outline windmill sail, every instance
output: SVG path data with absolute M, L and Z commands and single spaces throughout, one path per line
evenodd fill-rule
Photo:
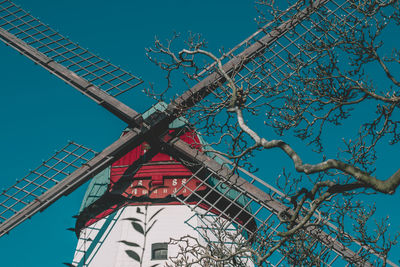
M 33 183 L 30 179 L 31 174 L 18 181 L 15 185 L 2 192 L 1 197 L 1 212 L 0 236 L 5 234 L 18 225 L 38 212 L 42 211 L 54 202 L 63 196 L 72 192 L 91 178 L 102 171 L 115 161 L 127 153 L 132 147 L 136 147 L 144 140 L 143 136 L 134 131 L 130 130 L 123 136 L 106 148 L 100 153 L 94 156 L 94 152 L 82 146 L 78 146 L 82 154 L 77 154 L 75 150 L 71 151 L 64 149 L 58 153 L 66 153 L 71 161 L 67 162 L 64 157 L 60 158 L 57 153 L 51 158 L 36 169 L 33 174 Z M 63 164 L 67 164 L 68 171 L 64 171 Z M 82 166 L 74 164 L 77 160 Z M 48 161 L 54 162 L 49 166 Z M 45 169 L 39 173 L 35 171 Z M 32 184 L 34 187 L 26 188 Z M 38 179 L 42 182 L 34 182 Z M 85 162 L 84 159 L 91 159 Z M 54 180 L 57 176 L 58 180 Z
M 94 100 L 128 123 L 132 123 L 138 114 L 111 96 L 117 96 L 141 84 L 143 81 L 139 78 L 101 58 L 68 39 L 10 1 L 0 1 L 0 38 L 1 40 L 46 69 Z
M 190 207 L 189 200 L 195 198 L 200 199 L 197 205 L 202 206 L 203 210 L 197 210 L 196 215 L 208 229 L 219 229 L 213 232 L 214 235 L 225 235 L 224 230 L 218 222 L 223 219 L 227 220 L 236 225 L 234 234 L 238 235 L 244 232 L 251 238 L 242 241 L 242 245 L 246 245 L 258 251 L 268 250 L 280 242 L 271 239 L 277 232 L 285 230 L 283 220 L 278 216 L 284 212 L 292 213 L 292 209 L 282 203 L 287 196 L 258 177 L 239 167 L 240 176 L 232 173 L 233 163 L 218 155 L 207 155 L 192 148 L 177 138 L 169 141 L 170 153 L 184 161 L 189 161 L 193 175 L 175 191 L 191 191 L 185 198 L 178 198 L 182 204 Z M 299 246 L 297 253 L 301 253 L 301 246 L 308 247 L 304 252 L 313 254 L 318 260 L 314 262 L 326 266 L 342 266 L 350 263 L 361 266 L 374 266 L 382 264 L 385 260 L 375 251 L 361 243 L 349 234 L 340 232 L 327 218 L 322 218 L 315 215 L 311 220 L 319 227 L 309 227 L 304 230 L 306 237 L 301 241 L 305 243 Z M 268 258 L 267 263 L 272 266 L 279 266 L 284 263 L 290 263 L 291 247 L 282 246 Z M 207 187 L 208 193 L 205 195 L 187 186 L 193 179 L 202 181 L 200 185 Z M 236 201 L 240 199 L 247 199 L 246 203 L 241 205 Z M 393 266 L 398 266 L 390 260 L 386 260 L 386 264 Z M 198 231 L 205 230 L 201 228 L 194 227 Z M 269 248 L 262 247 L 269 242 Z M 235 198 L 230 196 L 234 190 Z M 212 241 L 209 236 L 207 241 Z M 233 200 L 228 202 L 224 199 Z
M 6 234 L 13 228 L 26 219 L 31 217 L 35 213 L 44 209 L 55 200 L 48 195 L 52 192 L 58 192 L 57 188 L 65 186 L 63 182 L 65 178 L 85 164 L 95 156 L 95 151 L 75 143 L 71 142 L 55 153 L 52 157 L 45 161 L 37 168 L 29 172 L 29 174 L 17 181 L 14 185 L 0 193 L 0 236 Z M 65 194 L 69 191 L 67 188 L 60 194 Z

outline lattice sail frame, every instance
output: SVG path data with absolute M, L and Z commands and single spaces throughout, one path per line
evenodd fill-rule
M 135 76 L 104 60 L 66 38 L 8 0 L 0 1 L 0 39 L 39 65 L 43 67 L 69 84 L 114 114 L 130 125 L 141 115 L 113 97 L 133 88 L 142 83 L 143 81 Z
M 223 54 L 220 58 L 223 64 L 240 58 L 241 54 L 255 46 L 254 55 L 250 56 L 236 68 L 225 69 L 231 76 L 237 88 L 246 87 L 242 89 L 246 96 L 246 102 L 242 108 L 245 119 L 251 121 L 257 119 L 252 114 L 265 117 L 266 123 L 276 117 L 279 124 L 279 110 L 272 108 L 276 105 L 283 105 L 281 95 L 288 90 L 295 97 L 301 98 L 301 94 L 291 78 L 297 73 L 303 70 L 315 67 L 315 61 L 326 58 L 326 52 L 307 51 L 307 47 L 313 44 L 326 41 L 330 43 L 337 41 L 338 35 L 323 31 L 323 26 L 329 24 L 333 32 L 340 27 L 352 28 L 357 26 L 357 23 L 366 22 L 356 15 L 357 11 L 351 7 L 352 0 L 332 0 L 328 1 L 313 1 L 318 8 L 314 9 L 308 16 L 300 16 L 295 22 L 292 17 L 296 12 L 301 13 L 306 9 L 308 2 L 299 1 L 282 13 L 279 20 L 267 24 L 228 52 Z M 206 131 L 213 119 L 223 126 L 236 124 L 236 117 L 228 114 L 223 110 L 218 111 L 215 107 L 226 107 L 233 90 L 225 84 L 221 84 L 218 88 L 212 91 L 211 95 L 202 101 L 198 102 L 189 112 L 190 119 L 198 129 Z M 217 69 L 216 64 L 212 63 L 196 76 L 199 80 Z M 238 150 L 246 146 L 238 143 Z M 350 25 L 347 20 L 351 20 L 354 24 Z M 250 138 L 245 141 L 251 142 Z M 198 116 L 200 111 L 202 115 Z M 325 114 L 317 114 L 321 116 Z
M 51 28 L 10 1 L 0 1 L 0 27 L 12 34 L 40 52 L 72 71 L 114 97 L 135 87 L 143 82 L 141 79 L 123 70 L 119 67 L 103 59 L 78 45 Z
M 222 162 L 222 165 L 216 164 L 200 164 L 210 160 L 198 153 L 197 167 L 193 175 L 177 191 L 176 196 L 182 190 L 192 192 L 186 198 L 178 198 L 182 204 L 187 206 L 197 213 L 197 217 L 207 226 L 207 230 L 212 232 L 211 236 L 219 236 L 233 235 L 235 240 L 243 240 L 235 244 L 237 251 L 249 249 L 257 250 L 261 255 L 267 253 L 273 247 L 279 243 L 281 239 L 276 236 L 278 232 L 286 230 L 285 225 L 279 217 L 280 213 L 292 210 L 283 204 L 283 200 L 287 200 L 285 194 L 244 169 L 239 168 L 240 177 L 228 171 L 233 168 L 233 163 L 225 158 L 214 155 L 211 161 Z M 314 254 L 315 262 L 302 263 L 312 265 L 319 264 L 326 266 L 341 266 L 353 264 L 361 266 L 374 266 L 383 264 L 383 259 L 368 248 L 362 245 L 347 233 L 340 233 L 336 227 L 324 218 L 314 215 L 310 222 L 315 223 L 318 227 L 300 230 L 298 235 L 303 235 L 299 240 L 304 246 L 309 244 L 309 248 Z M 289 260 L 291 254 L 300 253 L 301 245 L 296 249 L 300 251 L 293 250 L 293 244 L 289 243 L 276 250 L 266 261 L 262 266 L 281 266 L 281 264 L 295 264 Z M 186 185 L 190 183 L 192 179 L 202 182 L 197 187 L 208 187 L 208 194 L 200 194 Z M 236 231 L 228 231 L 221 227 L 221 221 L 227 221 L 236 226 Z M 242 198 L 248 200 L 244 206 L 237 204 L 237 200 Z M 230 198 L 230 191 L 239 192 L 234 200 Z M 200 200 L 195 206 L 188 204 L 194 198 Z M 231 204 L 223 205 L 225 199 L 231 199 Z M 387 265 L 398 266 L 391 261 L 387 261 Z M 226 192 L 221 192 L 221 188 L 226 188 Z M 342 241 L 346 239 L 346 245 L 343 245 Z M 247 239 L 240 238 L 247 235 Z M 209 244 L 213 243 L 210 237 Z M 218 182 L 214 181 L 218 176 Z M 205 229 L 195 229 L 201 231 Z
M 17 181 L 14 185 L 7 189 L 3 190 L 0 194 L 0 225 L 27 206 L 32 203 L 39 202 L 41 201 L 41 196 L 60 182 L 65 178 L 90 160 L 95 156 L 96 152 L 86 147 L 73 142 L 70 142 L 64 147 L 47 160 L 42 163 L 39 167 L 29 172 L 29 174 Z M 1 236 L 5 232 L 0 232 Z

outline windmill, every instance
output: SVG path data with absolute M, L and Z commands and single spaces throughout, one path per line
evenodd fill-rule
M 113 97 L 140 84 L 141 80 L 101 59 L 55 32 L 8 1 L 1 1 L 2 28 L 0 32 L 1 39 L 14 48 L 68 83 L 128 124 L 129 128 L 121 138 L 97 155 L 86 147 L 73 143 L 63 149 L 43 165 L 1 195 L 8 199 L 2 203 L 4 219 L 0 226 L 1 233 L 5 234 L 28 217 L 50 205 L 60 197 L 71 192 L 92 177 L 100 177 L 103 171 L 134 149 L 148 143 L 150 147 L 162 147 L 171 155 L 186 162 L 196 163 L 190 166 L 185 183 L 181 183 L 176 192 L 186 190 L 191 193 L 176 199 L 183 205 L 194 205 L 207 204 L 201 209 L 207 214 L 200 214 L 207 219 L 207 215 L 237 223 L 240 216 L 250 216 L 250 219 L 242 220 L 238 227 L 247 232 L 255 232 L 248 222 L 255 222 L 258 228 L 273 223 L 268 219 L 270 214 L 275 215 L 286 208 L 273 197 L 281 193 L 245 170 L 240 170 L 244 177 L 230 174 L 229 168 L 230 162 L 222 158 L 215 158 L 191 147 L 177 136 L 168 133 L 169 125 L 180 118 L 183 114 L 182 110 L 189 108 L 208 94 L 212 90 L 216 90 L 219 84 L 225 81 L 218 73 L 213 73 L 169 105 L 155 105 L 147 115 L 138 113 Z M 261 30 L 238 46 L 245 51 L 237 55 L 238 47 L 228 55 L 232 60 L 227 63 L 226 71 L 240 72 L 239 65 L 243 66 L 252 62 L 261 52 L 268 50 L 271 44 L 313 14 L 316 10 L 304 8 L 299 16 L 280 25 L 275 33 L 266 34 Z M 325 232 L 314 233 L 323 240 L 329 240 L 330 246 L 322 241 L 322 249 L 330 250 L 345 260 L 358 257 L 356 253 L 336 240 L 331 241 Z M 213 203 L 207 196 L 217 193 L 217 199 L 228 199 L 229 190 L 224 192 L 219 189 L 222 184 L 226 184 L 239 194 L 233 198 L 248 198 L 250 204 L 236 205 L 234 201 L 223 209 L 218 201 Z M 189 185 L 191 181 L 198 182 L 210 192 L 206 196 Z M 262 211 L 253 215 L 245 208 L 250 206 Z M 316 8 L 323 8 L 328 1 L 315 2 Z M 25 193 L 29 196 L 16 197 L 13 190 Z M 64 156 L 73 156 L 66 166 Z M 40 183 L 31 181 L 38 178 L 46 179 Z M 37 186 L 31 190 L 26 190 L 28 184 Z M 239 209 L 233 216 L 230 208 Z M 51 180 L 59 176 L 60 181 L 56 183 Z M 334 257 L 328 263 L 341 261 Z M 195 202 L 188 200 L 192 197 L 198 198 Z M 105 78 L 109 73 L 113 73 L 113 77 Z M 277 264 L 284 259 L 277 257 Z M 35 33 L 27 34 L 32 29 Z M 76 166 L 77 161 L 82 167 Z

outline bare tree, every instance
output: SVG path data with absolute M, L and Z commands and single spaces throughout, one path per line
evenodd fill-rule
M 369 252 L 377 254 L 385 261 L 391 247 L 397 243 L 397 236 L 388 235 L 388 221 L 384 220 L 374 225 L 369 221 L 375 211 L 375 206 L 365 207 L 362 201 L 372 194 L 394 194 L 400 183 L 400 169 L 396 170 L 389 178 L 377 177 L 376 162 L 379 157 L 384 157 L 386 146 L 399 146 L 400 134 L 400 77 L 398 73 L 400 61 L 400 50 L 391 43 L 392 34 L 398 34 L 400 25 L 400 6 L 397 0 L 290 1 L 286 7 L 281 2 L 263 0 L 257 3 L 259 31 L 241 44 L 226 53 L 222 48 L 217 54 L 207 50 L 207 44 L 199 34 L 189 34 L 183 50 L 178 33 L 164 43 L 157 39 L 153 48 L 148 49 L 148 58 L 166 72 L 167 85 L 165 90 L 157 92 L 152 89 L 147 92 L 158 100 L 171 96 L 179 88 L 192 85 L 213 72 L 221 76 L 219 85 L 210 85 L 210 95 L 190 109 L 182 108 L 191 124 L 209 144 L 204 150 L 228 158 L 234 162 L 232 173 L 241 167 L 255 172 L 254 158 L 262 156 L 263 151 L 275 148 L 281 151 L 291 159 L 291 166 L 285 166 L 275 183 L 288 197 L 281 200 L 292 208 L 279 216 L 286 227 L 270 238 L 265 238 L 261 229 L 251 242 L 228 255 L 224 253 L 211 253 L 219 249 L 197 245 L 198 253 L 215 263 L 223 259 L 232 261 L 238 256 L 251 254 L 257 264 L 264 264 L 275 250 L 285 248 L 288 263 L 295 265 L 320 265 L 324 255 L 324 251 L 312 249 L 315 239 L 309 232 L 311 228 L 317 228 L 329 221 L 336 225 L 335 236 L 345 243 L 348 237 L 345 232 L 352 232 L 357 242 L 370 248 Z M 263 40 L 260 36 L 270 37 L 272 41 L 268 48 L 258 51 L 252 58 L 244 60 L 241 53 L 245 48 Z M 306 163 L 303 154 L 312 153 L 296 149 L 289 141 L 296 143 L 293 136 L 305 144 L 321 160 L 314 164 Z M 331 138 L 330 130 L 343 124 L 349 125 L 340 134 L 341 143 Z M 369 256 L 365 253 L 349 261 L 354 263 Z M 233 70 L 228 68 L 230 60 L 239 62 Z

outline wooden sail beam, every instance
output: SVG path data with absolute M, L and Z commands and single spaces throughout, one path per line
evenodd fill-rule
M 141 115 L 115 98 L 108 94 L 67 68 L 40 52 L 23 41 L 0 27 L 0 38 L 6 43 L 39 65 L 46 69 L 51 73 L 57 76 L 87 96 L 98 104 L 102 106 L 122 120 L 130 125 L 134 125 L 141 120 Z
M 204 153 L 196 149 L 191 148 L 190 145 L 176 137 L 169 139 L 166 143 L 169 148 L 168 151 L 183 162 L 187 162 L 188 161 L 195 164 L 191 165 L 193 173 L 197 173 L 198 169 L 202 169 L 210 174 L 217 179 L 229 186 L 244 193 L 248 197 L 256 201 L 260 205 L 273 213 L 278 214 L 285 212 L 292 214 L 293 210 L 279 201 L 269 194 L 230 170 L 226 165 L 218 163 L 216 160 L 208 156 Z M 353 263 L 357 262 L 365 266 L 375 266 L 365 259 L 364 259 L 350 248 L 342 244 L 339 240 L 332 238 L 329 234 L 315 226 L 305 228 L 304 231 L 318 239 L 321 242 L 327 247 L 348 261 Z M 356 241 L 349 235 L 346 236 L 351 240 L 360 247 L 358 248 L 369 250 L 367 247 L 363 248 L 363 246 Z M 203 175 L 196 175 L 197 180 L 210 175 L 201 174 Z M 375 254 L 376 257 L 381 258 L 374 251 L 370 251 L 371 254 Z M 215 210 L 219 208 L 209 202 Z M 330 222 L 322 222 L 322 224 L 327 224 L 329 227 Z M 387 263 L 393 266 L 395 266 L 392 262 L 388 261 Z M 244 207 L 242 207 L 243 212 L 246 212 Z M 245 227 L 245 228 L 248 232 L 249 228 Z M 256 233 L 252 232 L 249 236 Z

